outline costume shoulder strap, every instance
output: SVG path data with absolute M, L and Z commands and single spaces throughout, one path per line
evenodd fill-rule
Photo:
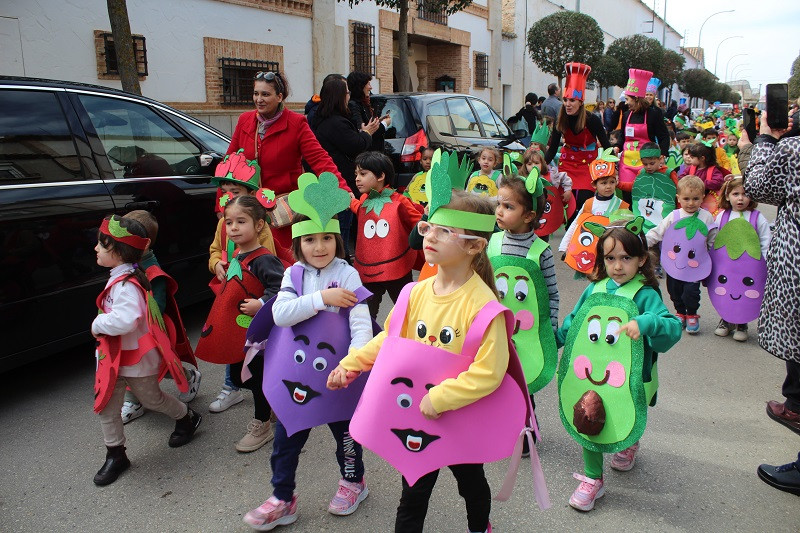
M 549 247 L 549 243 L 540 238 L 536 238 L 533 242 L 527 253 L 526 258 L 534 261 L 537 265 L 541 266 L 540 263 L 541 254 Z
M 249 255 L 244 259 L 240 261 L 241 265 L 244 267 L 248 267 L 250 263 L 259 257 L 270 254 L 269 250 L 268 250 L 262 246 L 249 253 Z
M 496 316 L 506 311 L 506 308 L 496 300 L 492 300 L 485 304 L 475 317 L 469 327 L 462 347 L 461 354 L 472 358 L 476 355 L 482 341 L 483 337 L 491 322 Z
M 487 255 L 490 257 L 494 257 L 500 255 L 502 250 L 502 243 L 504 232 L 497 232 L 493 233 L 490 239 L 487 251 Z
M 290 267 L 290 278 L 295 291 L 298 297 L 303 295 L 303 283 L 304 267 L 298 263 L 296 263 Z
M 757 229 L 757 224 L 760 213 L 759 211 L 754 209 L 751 213 L 749 221 L 752 226 Z
M 632 300 L 635 295 L 644 285 L 643 281 L 645 276 L 638 274 L 624 285 L 620 287 L 615 291 L 615 295 L 627 298 Z M 603 293 L 608 293 L 607 287 L 608 279 L 593 283 L 594 287 L 591 294 Z
M 728 223 L 730 217 L 731 211 L 732 210 L 728 209 L 724 211 L 720 221 L 720 226 L 719 224 L 720 229 L 725 225 Z
M 611 199 L 609 200 L 609 204 L 605 211 L 605 215 L 610 215 L 619 209 L 623 201 L 617 196 L 613 195 Z
M 400 337 L 402 333 L 402 327 L 406 317 L 408 309 L 411 291 L 417 285 L 416 281 L 405 285 L 401 291 L 395 303 L 388 329 L 388 336 Z

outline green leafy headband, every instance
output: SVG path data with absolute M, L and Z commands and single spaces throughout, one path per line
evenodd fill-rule
M 523 164 L 522 157 L 518 152 L 508 152 L 503 154 L 503 176 L 511 176 Z
M 648 149 L 640 150 L 640 158 L 657 158 L 661 156 L 661 150 L 658 148 L 650 148 Z
M 531 142 L 539 144 L 543 146 L 547 146 L 549 141 L 550 135 L 550 130 L 545 121 L 537 121 L 531 137 Z
M 526 189 L 534 199 L 539 198 L 545 191 L 544 187 L 551 185 L 548 181 L 541 177 L 539 168 L 534 166 L 533 168 L 525 180 L 525 185 Z
M 347 192 L 339 188 L 338 178 L 330 172 L 324 172 L 317 178 L 313 173 L 304 173 L 298 179 L 298 189 L 290 193 L 288 198 L 289 206 L 296 212 L 307 216 L 309 220 L 298 222 L 292 225 L 292 238 L 318 233 L 340 233 L 339 221 L 334 218 L 336 214 L 348 208 L 351 199 Z
M 480 214 L 443 207 L 451 202 L 453 189 L 463 190 L 466 179 L 462 182 L 460 174 L 450 175 L 450 169 L 456 169 L 456 174 L 461 171 L 456 153 L 443 152 L 438 148 L 433 155 L 431 168 L 426 177 L 425 193 L 428 199 L 429 219 L 430 223 L 475 231 L 488 232 L 493 232 L 496 218 L 494 214 Z M 461 187 L 455 187 L 457 183 Z
M 623 228 L 638 236 L 643 234 L 644 219 L 641 215 L 631 220 L 630 220 L 623 224 L 621 223 L 624 219 L 619 220 L 611 223 L 607 226 L 593 222 L 586 222 L 584 225 L 591 233 L 598 237 L 602 236 L 608 229 L 617 228 Z

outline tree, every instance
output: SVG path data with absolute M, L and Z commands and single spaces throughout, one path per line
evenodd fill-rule
M 584 14 L 570 11 L 561 11 L 538 20 L 530 29 L 527 36 L 527 45 L 532 61 L 543 71 L 557 77 L 561 88 L 564 75 L 564 65 L 569 62 L 580 62 L 594 67 L 603 53 L 603 33 L 596 21 L 591 17 Z
M 668 90 L 669 94 L 666 98 L 668 101 L 672 96 L 672 86 L 680 81 L 685 63 L 685 57 L 682 55 L 672 50 L 665 50 L 661 67 L 656 72 L 656 76 L 662 81 L 662 87 Z
M 117 66 L 123 90 L 129 92 L 142 95 L 138 75 L 133 40 L 130 28 L 126 0 L 107 0 L 107 6 L 117 60 Z
M 742 98 L 741 93 L 735 90 L 734 89 L 731 93 L 730 99 L 730 103 L 735 104 L 741 103 L 740 102 Z
M 682 81 L 680 87 L 681 91 L 686 93 L 693 98 L 697 97 L 707 99 L 709 94 L 713 94 L 716 82 L 716 77 L 705 69 L 688 69 L 683 72 Z
M 590 74 L 590 80 L 596 81 L 601 92 L 603 88 L 617 86 L 624 86 L 619 83 L 623 80 L 627 80 L 627 73 L 616 59 L 604 53 L 595 63 Z
M 793 62 L 790 71 L 790 77 L 788 81 L 789 89 L 789 98 L 792 99 L 800 98 L 800 55 Z
M 408 22 L 409 0 L 374 0 L 376 5 L 398 10 L 399 14 L 398 42 L 399 70 L 396 74 L 400 91 L 411 91 L 412 89 L 408 65 Z M 424 0 L 425 11 L 431 13 L 440 13 L 450 15 L 462 10 L 472 4 L 472 0 Z M 366 0 L 347 0 L 351 7 Z M 417 0 L 417 5 L 421 4 L 423 0 Z M 388 53 L 382 49 L 381 53 Z
M 624 86 L 628 80 L 627 71 L 632 68 L 641 69 L 657 73 L 660 71 L 665 58 L 665 50 L 657 40 L 639 34 L 617 39 L 608 47 L 607 54 L 617 59 L 625 70 L 625 80 L 621 80 L 620 86 Z

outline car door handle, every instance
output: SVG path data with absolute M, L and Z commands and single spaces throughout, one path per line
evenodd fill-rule
M 155 209 L 160 206 L 160 202 L 155 200 L 150 201 L 132 202 L 125 204 L 124 209 L 129 211 L 136 210 L 145 210 L 150 211 Z

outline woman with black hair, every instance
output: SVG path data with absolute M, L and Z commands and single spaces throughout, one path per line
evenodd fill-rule
M 351 94 L 345 81 L 340 78 L 334 78 L 323 84 L 320 94 L 320 102 L 313 117 L 311 126 L 321 147 L 327 152 L 351 190 L 357 190 L 355 179 L 355 156 L 370 149 L 373 143 L 373 135 L 378 128 L 378 121 L 374 120 L 359 129 L 351 122 L 348 104 Z M 339 214 L 342 237 L 347 249 L 349 233 L 352 218 L 351 211 L 347 210 Z
M 375 116 L 370 100 L 372 76 L 366 73 L 354 71 L 347 76 L 347 85 L 350 92 L 350 100 L 348 106 L 351 121 L 358 130 L 368 131 L 372 137 L 371 150 L 383 152 L 383 143 L 387 130 L 391 124 L 391 118 L 388 114 L 379 118 Z

